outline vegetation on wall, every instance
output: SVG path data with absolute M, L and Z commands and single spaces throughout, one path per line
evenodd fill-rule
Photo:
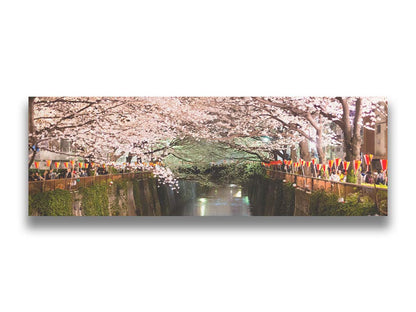
M 379 210 L 373 200 L 367 196 L 361 196 L 360 193 L 353 193 L 348 195 L 344 202 L 340 202 L 337 195 L 320 190 L 312 192 L 310 203 L 310 214 L 314 216 L 366 216 L 379 214 Z
M 39 193 L 29 196 L 29 215 L 34 216 L 68 216 L 72 215 L 72 204 L 73 202 L 71 193 L 69 191 L 57 189 L 57 190 L 47 192 Z
M 79 189 L 82 195 L 81 206 L 83 210 L 83 214 L 86 216 L 108 216 L 109 214 L 108 186 L 105 183 L 93 185 L 85 188 Z
M 126 215 L 127 213 L 127 181 L 123 180 L 117 180 L 113 182 L 114 184 L 110 187 L 113 189 L 113 193 L 115 196 L 114 200 L 112 200 L 110 207 L 110 215 L 115 216 Z

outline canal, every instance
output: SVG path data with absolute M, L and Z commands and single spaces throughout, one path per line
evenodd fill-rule
M 193 198 L 189 200 L 182 206 L 176 207 L 174 215 L 193 216 L 251 216 L 251 210 L 248 196 L 246 190 L 241 186 L 233 184 L 204 188 L 197 185 Z

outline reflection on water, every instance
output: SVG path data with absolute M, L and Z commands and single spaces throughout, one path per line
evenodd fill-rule
M 206 190 L 195 195 L 198 195 L 183 206 L 181 215 L 194 216 L 247 216 L 251 215 L 250 210 L 249 200 L 247 195 L 241 186 L 231 184 L 227 186 L 220 186 Z

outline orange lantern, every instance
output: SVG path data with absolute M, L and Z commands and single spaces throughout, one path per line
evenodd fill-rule
M 350 163 L 351 162 L 343 161 L 343 165 L 344 171 L 347 171 L 349 167 Z
M 359 168 L 361 164 L 361 161 L 359 160 L 354 160 L 354 169 L 356 173 Z
M 337 169 L 338 169 L 341 162 L 341 159 L 340 158 L 336 158 L 335 161 L 335 165 Z
M 46 160 L 46 166 L 49 167 L 51 166 L 51 160 Z
M 387 159 L 380 159 L 381 167 L 382 167 L 382 171 L 386 171 L 387 169 L 387 165 L 388 163 Z
M 365 162 L 367 166 L 371 163 L 373 156 L 372 154 L 365 154 L 364 157 Z
M 39 169 L 39 162 L 36 162 L 35 160 L 34 164 L 36 169 Z

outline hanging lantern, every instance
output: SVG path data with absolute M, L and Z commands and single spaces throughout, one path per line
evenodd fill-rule
M 354 160 L 354 169 L 356 173 L 359 168 L 361 164 L 361 161 L 359 160 Z
M 46 160 L 46 166 L 49 167 L 51 166 L 51 160 Z
M 330 160 L 328 161 L 329 167 L 328 169 L 331 170 L 333 166 L 334 162 L 334 160 Z
M 55 162 L 54 165 L 55 163 L 55 168 L 58 169 L 60 165 L 60 162 Z
M 373 156 L 372 154 L 365 154 L 364 157 L 365 162 L 367 166 L 370 165 L 372 160 Z
M 343 165 L 344 171 L 347 171 L 349 167 L 350 163 L 351 162 L 343 161 Z
M 388 162 L 387 159 L 380 159 L 381 167 L 382 167 L 382 171 L 386 171 L 387 169 Z
M 70 167 L 69 166 L 69 162 L 64 162 L 65 169 L 66 168 Z
M 336 158 L 335 161 L 335 165 L 337 170 L 338 169 L 341 162 L 341 159 L 340 158 Z
M 34 164 L 36 169 L 39 169 L 39 162 L 36 162 L 35 160 Z

